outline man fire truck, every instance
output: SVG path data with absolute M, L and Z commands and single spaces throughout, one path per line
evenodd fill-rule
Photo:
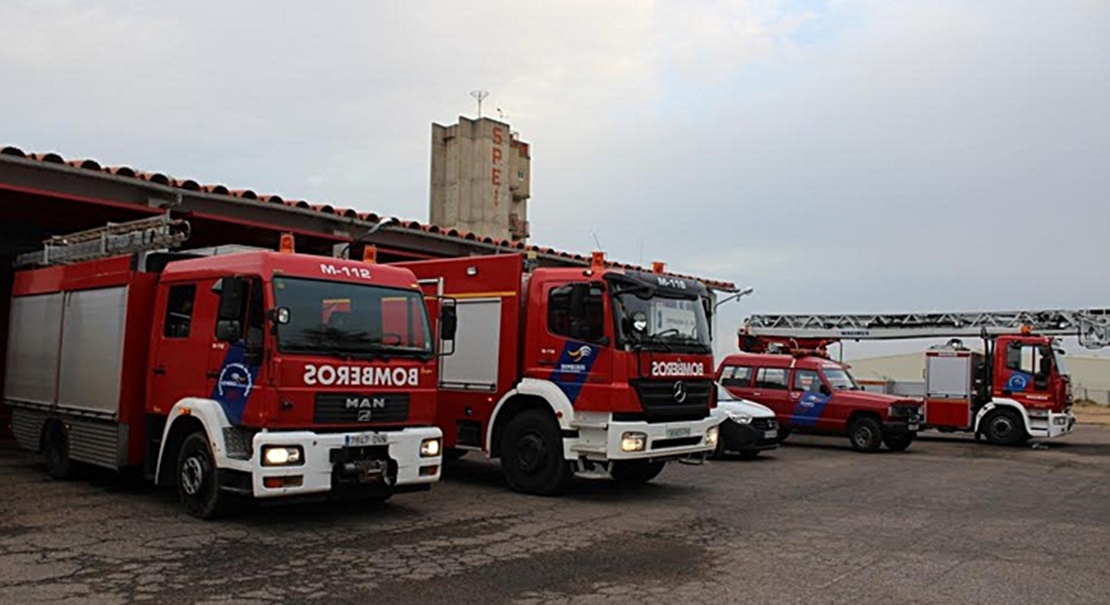
M 896 382 L 885 384 L 887 393 L 924 397 L 926 425 L 943 431 L 971 431 L 995 444 L 1019 444 L 1031 438 L 1052 438 L 1071 432 L 1075 421 L 1071 413 L 1072 386 L 1056 336 L 1076 336 L 1081 344 L 1091 349 L 1110 345 L 1110 309 L 1000 312 L 932 313 L 865 315 L 759 315 L 750 317 L 740 332 L 740 349 L 754 352 L 785 344 L 822 348 L 844 340 L 872 340 L 952 338 L 946 345 L 932 347 L 925 355 L 924 383 Z M 978 335 L 984 342 L 982 353 L 969 350 L 957 338 Z
M 712 307 L 704 284 L 663 274 L 661 265 L 652 273 L 606 268 L 603 254 L 595 253 L 591 268 L 535 268 L 520 254 L 401 263 L 417 275 L 434 310 L 440 298 L 453 299 L 457 309 L 457 332 L 453 353 L 441 361 L 437 420 L 452 455 L 478 449 L 499 460 L 510 488 L 520 492 L 551 496 L 564 490 L 574 475 L 643 483 L 657 476 L 667 461 L 693 456 L 702 458 L 716 447 L 718 423 L 709 413 L 714 400 L 713 362 L 707 317 Z
M 381 500 L 398 491 L 426 490 L 441 474 L 441 431 L 434 427 L 436 364 L 426 307 L 413 274 L 406 269 L 293 253 L 292 236 L 283 236 L 280 252 L 257 250 L 225 254 L 218 251 L 152 252 L 179 244 L 188 234 L 188 223 L 162 216 L 48 240 L 44 251 L 23 256 L 15 277 L 4 401 L 13 408 L 12 431 L 23 448 L 44 452 L 48 473 L 59 478 L 69 473 L 72 460 L 114 469 L 138 468 L 160 485 L 175 485 L 186 511 L 204 519 L 219 514 L 235 495 L 265 499 L 357 493 Z

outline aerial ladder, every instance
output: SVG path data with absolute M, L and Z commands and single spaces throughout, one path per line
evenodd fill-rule
M 945 431 L 967 430 L 994 443 L 1015 444 L 1033 437 L 1056 437 L 1072 431 L 1075 421 L 1071 413 L 1072 387 L 1058 338 L 1076 337 L 1080 345 L 1093 350 L 1110 345 L 1110 308 L 1007 311 L 867 314 L 804 314 L 752 315 L 739 332 L 739 348 L 746 352 L 826 355 L 828 346 L 846 341 L 951 338 L 946 344 L 929 348 L 925 355 L 924 383 L 888 382 L 883 389 L 892 394 L 918 396 L 925 400 L 926 425 Z M 984 351 L 972 351 L 959 339 L 981 337 Z

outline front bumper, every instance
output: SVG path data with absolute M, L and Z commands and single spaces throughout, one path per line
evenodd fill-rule
M 724 443 L 723 447 L 727 451 L 759 451 L 777 448 L 780 444 L 778 423 L 772 418 L 770 423 L 761 423 L 757 426 L 755 422 L 743 424 L 730 420 L 724 421 L 720 426 L 720 438 Z
M 421 443 L 427 439 L 442 438 L 442 432 L 436 427 L 413 427 L 394 431 L 367 431 L 336 433 L 317 433 L 309 431 L 275 432 L 261 432 L 254 435 L 251 459 L 247 470 L 250 476 L 250 493 L 256 498 L 268 498 L 318 494 L 337 490 L 351 483 L 372 485 L 382 489 L 402 491 L 426 486 L 439 480 L 442 463 L 442 456 L 420 457 Z M 298 446 L 303 449 L 303 464 L 292 466 L 262 466 L 261 457 L 264 446 Z M 357 469 L 380 468 L 380 474 L 363 472 L 360 480 Z M 267 487 L 267 478 L 271 484 L 278 482 L 280 477 L 282 485 Z M 351 468 L 356 469 L 355 477 L 351 476 Z
M 707 443 L 706 432 L 720 423 L 720 419 L 709 416 L 699 420 L 651 423 L 644 421 L 606 421 L 601 423 L 578 427 L 578 438 L 564 440 L 568 460 L 583 458 L 596 461 L 613 460 L 641 460 L 648 459 L 663 460 L 705 455 L 712 451 L 716 445 Z M 629 452 L 622 449 L 622 436 L 626 433 L 639 433 L 646 436 L 644 450 Z
M 1061 413 L 1049 413 L 1048 417 L 1047 436 L 1049 438 L 1059 437 L 1073 432 L 1076 420 L 1073 414 L 1069 411 Z

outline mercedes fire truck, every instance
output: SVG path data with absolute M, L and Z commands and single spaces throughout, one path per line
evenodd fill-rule
M 64 478 L 76 461 L 113 469 L 139 469 L 159 485 L 174 485 L 187 512 L 202 519 L 216 516 L 237 496 L 267 499 L 359 493 L 380 500 L 400 491 L 425 490 L 441 476 L 441 431 L 435 427 L 436 352 L 422 293 L 409 269 L 294 253 L 291 236 L 283 236 L 281 250 L 155 252 L 178 244 L 188 236 L 188 224 L 166 216 L 107 227 L 48 241 L 43 251 L 22 256 L 15 276 L 3 401 L 13 408 L 12 431 L 23 448 L 44 453 L 48 474 Z
M 457 330 L 453 353 L 441 359 L 437 417 L 450 455 L 478 449 L 499 460 L 510 488 L 528 494 L 553 495 L 565 490 L 573 476 L 643 483 L 657 476 L 667 462 L 687 457 L 702 458 L 716 447 L 718 422 L 709 412 L 715 401 L 714 370 L 708 318 L 713 307 L 704 284 L 655 272 L 628 271 L 607 267 L 602 254 L 595 253 L 591 268 L 535 268 L 524 255 L 514 254 L 401 263 L 417 275 L 435 317 L 443 300 L 456 306 Z
M 1072 432 L 1075 420 L 1070 410 L 1072 403 L 1072 383 L 1066 369 L 1064 353 L 1056 337 L 1075 336 L 1081 345 L 1094 349 L 1110 345 L 1110 309 L 989 312 L 921 313 L 864 315 L 757 315 L 748 318 L 739 338 L 741 350 L 756 352 L 778 347 L 802 347 L 825 350 L 829 345 L 846 340 L 872 340 L 952 338 L 947 344 L 932 347 L 925 355 L 924 381 L 890 381 L 881 386 L 889 394 L 922 397 L 925 402 L 925 425 L 944 431 L 970 431 L 994 444 L 1019 444 L 1031 438 L 1053 438 Z M 982 337 L 983 351 L 971 351 L 959 338 Z

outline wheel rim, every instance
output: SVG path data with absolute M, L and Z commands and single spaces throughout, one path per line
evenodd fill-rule
M 872 438 L 872 433 L 870 428 L 866 426 L 857 427 L 855 440 L 857 445 L 861 447 L 866 447 L 869 445 Z
M 992 432 L 997 439 L 1007 439 L 1014 433 L 1014 427 L 1010 419 L 1005 416 L 998 416 L 991 425 Z
M 181 485 L 186 494 L 190 496 L 195 496 L 200 492 L 204 479 L 204 466 L 203 462 L 199 456 L 195 455 L 186 459 L 182 466 L 181 475 Z
M 546 461 L 547 455 L 547 447 L 542 437 L 534 433 L 529 433 L 522 436 L 519 440 L 517 446 L 517 460 L 520 470 L 529 474 L 534 473 L 543 467 Z

